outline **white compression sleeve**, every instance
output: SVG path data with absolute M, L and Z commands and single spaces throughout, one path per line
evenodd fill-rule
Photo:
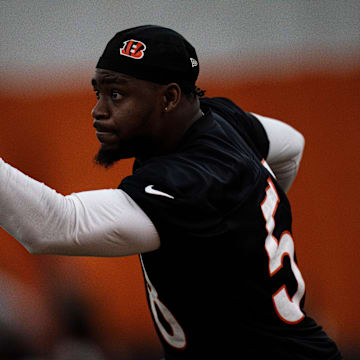
M 64 196 L 45 185 L 29 177 L 6 163 L 0 157 L 0 225 L 32 253 L 41 254 L 73 255 L 84 256 L 122 256 L 151 251 L 159 248 L 160 244 L 159 236 L 152 222 L 136 203 L 124 192 L 118 189 L 110 189 L 82 192 Z
M 272 170 L 273 170 L 280 185 L 285 192 L 289 190 L 295 178 L 300 165 L 305 143 L 304 138 L 302 134 L 289 125 L 281 121 L 253 113 L 253 114 L 261 123 L 265 129 L 269 140 L 269 153 L 266 160 Z

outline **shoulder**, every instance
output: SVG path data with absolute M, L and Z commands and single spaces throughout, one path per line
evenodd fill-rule
M 121 188 L 131 195 L 135 193 L 144 195 L 150 187 L 189 204 L 197 203 L 210 204 L 218 203 L 233 187 L 235 183 L 241 184 L 241 188 L 237 191 L 239 196 L 250 189 L 257 180 L 261 168 L 254 157 L 250 157 L 240 151 L 231 151 L 230 147 L 217 143 L 218 139 L 204 139 L 200 136 L 200 140 L 196 139 L 176 153 L 152 159 L 136 169 L 133 174 L 122 181 Z M 169 198 L 162 199 L 168 202 Z M 233 202 L 229 201 L 229 207 Z
M 199 190 L 207 186 L 211 176 L 205 176 L 203 171 L 206 171 L 207 165 L 201 161 L 202 156 L 200 151 L 196 151 L 196 145 L 189 151 L 185 150 L 164 156 L 153 158 L 147 161 L 142 165 L 138 167 L 134 170 L 133 174 L 127 177 L 122 181 L 122 185 L 136 187 L 141 191 L 151 184 L 156 189 L 171 194 L 177 198 L 190 197 L 199 192 Z
M 242 117 L 248 117 L 248 113 L 247 113 L 231 100 L 227 98 L 223 97 L 214 97 L 212 98 L 202 98 L 200 99 L 200 103 L 202 107 L 207 107 L 214 111 L 214 112 L 227 118 L 228 117 L 235 117 L 233 116 Z
M 249 112 L 246 112 L 231 100 L 223 97 L 217 97 L 213 98 L 204 98 L 200 100 L 202 108 L 211 109 L 217 116 L 217 120 L 223 127 L 225 123 L 233 128 L 241 137 L 251 149 L 259 159 L 266 158 L 269 150 L 269 141 L 265 130 L 262 124 L 256 116 Z

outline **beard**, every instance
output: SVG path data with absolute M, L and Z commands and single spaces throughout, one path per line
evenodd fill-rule
M 99 165 L 105 168 L 109 168 L 119 161 L 119 160 L 133 158 L 138 156 L 142 157 L 150 155 L 149 150 L 153 148 L 151 141 L 149 144 L 149 140 L 144 137 L 139 137 L 126 141 L 122 141 L 121 145 L 119 144 L 113 147 L 104 146 L 102 145 L 97 153 L 94 158 L 95 164 Z
M 94 160 L 95 164 L 99 165 L 105 168 L 108 168 L 112 166 L 118 161 L 124 158 L 117 151 L 113 149 L 106 149 L 101 147 L 96 155 L 95 154 Z

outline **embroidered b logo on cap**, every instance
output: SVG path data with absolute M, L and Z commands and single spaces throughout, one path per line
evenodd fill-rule
M 134 59 L 139 59 L 143 58 L 144 54 L 145 49 L 146 51 L 146 46 L 143 42 L 136 40 L 132 39 L 124 42 L 124 46 L 120 49 L 120 54 Z

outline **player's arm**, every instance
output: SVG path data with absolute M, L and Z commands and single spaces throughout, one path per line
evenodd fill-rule
M 272 170 L 275 174 L 279 184 L 286 193 L 289 190 L 295 178 L 299 168 L 304 148 L 305 142 L 303 135 L 299 132 L 289 125 L 281 121 L 253 113 L 254 116 L 260 121 L 264 128 L 268 137 L 269 143 L 269 151 L 266 160 Z
M 159 236 L 153 224 L 148 217 L 140 208 L 124 191 L 117 189 L 110 189 L 82 192 L 64 196 L 45 185 L 27 176 L 5 162 L 0 157 L 0 225 L 15 238 L 31 253 L 40 254 L 74 255 L 83 256 L 122 256 L 151 251 L 159 248 L 160 244 Z

